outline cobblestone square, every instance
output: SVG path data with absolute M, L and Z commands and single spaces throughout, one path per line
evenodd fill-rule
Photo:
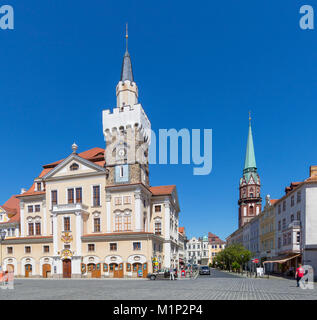
M 5 300 L 19 300 L 23 299 L 34 300 L 40 299 L 47 300 L 78 300 L 82 299 L 87 300 L 173 300 L 179 299 L 182 300 L 317 300 L 317 286 L 312 290 L 305 290 L 296 287 L 296 281 L 276 278 L 268 279 L 251 279 L 233 275 L 223 272 L 212 270 L 211 276 L 201 276 L 196 279 L 171 281 L 165 280 L 158 281 L 142 280 L 104 280 L 100 279 L 88 280 L 77 280 L 73 279 L 57 280 L 27 279 L 15 279 L 14 290 L 0 290 L 0 299 Z

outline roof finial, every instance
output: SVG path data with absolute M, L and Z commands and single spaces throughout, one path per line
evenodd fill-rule
M 126 37 L 125 35 L 126 41 L 126 51 L 128 51 L 128 23 L 126 23 Z
M 249 123 L 251 123 L 251 111 L 249 111 Z
M 74 142 L 72 146 L 73 153 L 72 151 L 73 154 L 77 154 L 77 151 L 78 147 L 75 142 Z

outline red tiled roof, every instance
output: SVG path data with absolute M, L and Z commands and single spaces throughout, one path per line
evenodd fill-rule
M 179 227 L 179 233 L 180 233 L 184 234 L 185 228 L 183 227 Z
M 271 198 L 270 203 L 273 205 L 280 199 L 272 199 Z
M 106 151 L 102 148 L 96 147 L 85 151 L 78 154 L 78 156 L 87 160 L 96 160 L 100 158 L 104 158 L 104 151 Z M 64 160 L 64 159 L 48 164 L 44 165 L 43 168 L 46 169 L 52 168 L 56 166 Z
M 168 186 L 159 186 L 151 187 L 149 188 L 153 195 L 167 195 L 172 194 L 176 186 L 174 185 L 170 185 Z
M 2 207 L 7 213 L 9 218 L 10 218 L 9 221 L 5 222 L 1 222 L 3 223 L 5 223 L 18 222 L 20 219 L 20 201 L 17 197 L 16 195 L 12 195 L 4 204 Z

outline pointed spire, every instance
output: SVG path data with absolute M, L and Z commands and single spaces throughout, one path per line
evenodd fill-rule
M 246 153 L 245 161 L 244 170 L 251 168 L 256 168 L 256 164 L 254 148 L 252 132 L 251 123 L 251 114 L 249 111 L 249 128 Z
M 124 82 L 125 80 L 129 80 L 132 82 L 134 81 L 132 67 L 131 58 L 128 51 L 128 24 L 126 24 L 126 37 L 125 35 L 126 41 L 126 49 L 122 65 L 121 76 L 120 80 Z

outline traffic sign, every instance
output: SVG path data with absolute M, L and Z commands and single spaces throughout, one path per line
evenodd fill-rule
M 252 262 L 257 264 L 258 262 L 259 264 L 259 259 L 253 259 Z

